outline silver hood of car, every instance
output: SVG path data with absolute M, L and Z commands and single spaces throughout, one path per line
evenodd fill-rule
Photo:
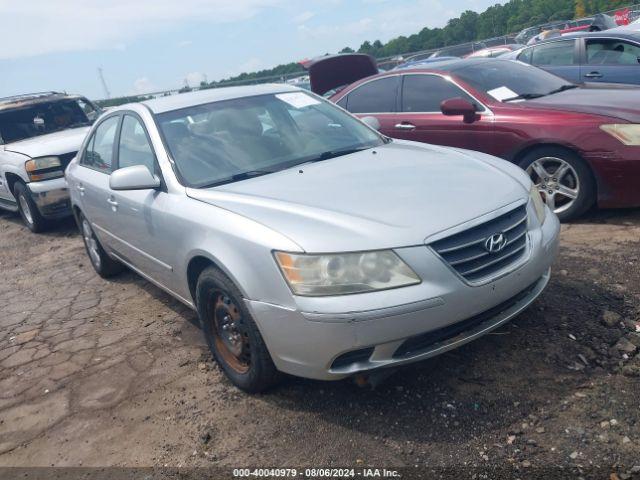
M 33 158 L 51 155 L 60 155 L 78 151 L 82 143 L 90 128 L 89 126 L 64 130 L 11 143 L 4 145 L 5 150 L 25 155 Z
M 285 170 L 275 173 L 208 189 L 187 189 L 188 196 L 247 217 L 267 226 L 291 239 L 307 252 L 333 252 L 401 247 L 422 244 L 428 237 L 527 197 L 527 188 L 509 172 L 510 165 L 500 168 L 501 161 L 490 157 L 492 162 L 483 161 L 480 153 L 476 159 L 472 152 L 462 152 L 452 149 L 403 141 L 395 141 L 378 148 Z

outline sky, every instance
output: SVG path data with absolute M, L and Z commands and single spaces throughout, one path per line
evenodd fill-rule
M 248 71 L 253 71 L 341 50 L 345 45 L 357 49 L 363 41 L 379 39 L 384 42 L 394 37 L 416 33 L 424 27 L 441 27 L 465 10 L 483 11 L 488 7 L 503 0 L 166 0 L 0 0 L 0 97 L 29 92 L 56 90 L 82 94 L 96 100 L 107 97 L 97 74 L 100 67 L 112 97 L 180 88 L 187 82 L 193 87 L 203 80 L 217 80 Z

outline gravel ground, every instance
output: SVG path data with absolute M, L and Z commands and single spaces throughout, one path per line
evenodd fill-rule
M 192 312 L 140 277 L 127 272 L 113 281 L 101 280 L 93 271 L 71 221 L 44 235 L 31 235 L 13 214 L 0 214 L 0 466 L 161 466 L 180 467 L 351 466 L 456 468 L 468 472 L 490 468 L 519 470 L 524 477 L 528 471 L 569 472 L 613 480 L 640 477 L 640 357 L 638 353 L 640 320 L 640 210 L 600 212 L 563 228 L 561 253 L 548 289 L 533 306 L 500 330 L 458 350 L 401 370 L 375 389 L 359 388 L 350 381 L 327 383 L 292 378 L 267 395 L 249 396 L 233 388 L 212 362 Z

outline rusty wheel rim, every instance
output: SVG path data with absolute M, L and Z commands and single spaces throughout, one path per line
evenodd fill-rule
M 213 307 L 210 320 L 216 350 L 225 361 L 232 369 L 241 374 L 245 373 L 250 369 L 251 361 L 249 337 L 243 322 L 241 311 L 228 295 L 222 292 L 216 292 L 213 301 Z

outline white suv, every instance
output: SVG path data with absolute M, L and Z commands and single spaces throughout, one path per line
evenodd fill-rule
M 49 220 L 62 218 L 71 215 L 68 191 L 63 171 L 77 152 L 90 126 L 100 113 L 100 109 L 90 101 L 81 96 L 52 92 L 46 92 L 9 97 L 0 99 L 0 208 L 11 211 L 19 211 L 27 227 L 34 232 L 41 232 L 48 226 Z

